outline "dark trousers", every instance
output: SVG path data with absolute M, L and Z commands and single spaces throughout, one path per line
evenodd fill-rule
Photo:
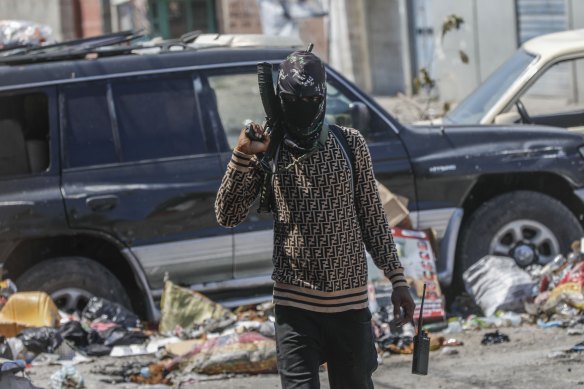
M 374 389 L 371 375 L 377 367 L 377 358 L 371 325 L 371 314 L 368 308 L 337 313 L 319 313 L 291 307 L 275 305 L 275 321 L 278 367 L 283 389 L 320 389 L 319 376 L 319 366 L 327 361 L 330 389 Z

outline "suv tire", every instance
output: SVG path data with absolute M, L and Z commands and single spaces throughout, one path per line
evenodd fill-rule
M 26 271 L 16 281 L 19 290 L 26 291 L 41 290 L 47 292 L 52 297 L 59 309 L 70 313 L 74 311 L 81 311 L 92 296 L 101 297 L 129 308 L 132 306 L 125 290 L 117 278 L 106 268 L 97 262 L 84 257 L 61 257 L 44 260 Z
M 584 234 L 581 224 L 569 209 L 556 199 L 541 193 L 529 191 L 514 191 L 496 197 L 484 203 L 472 214 L 464 225 L 460 237 L 458 266 L 459 270 L 459 279 L 463 272 L 487 254 L 503 255 L 503 252 L 493 252 L 493 245 L 498 244 L 498 248 L 516 247 L 512 251 L 513 255 L 520 266 L 528 265 L 530 246 L 536 255 L 549 258 L 559 254 L 567 255 L 570 250 L 570 245 L 573 241 L 581 238 Z M 524 233 L 522 238 L 516 238 L 520 231 Z M 538 233 L 539 238 L 535 238 L 534 232 Z M 521 244 L 518 240 L 522 240 L 525 244 Z M 523 248 L 523 253 L 519 252 Z

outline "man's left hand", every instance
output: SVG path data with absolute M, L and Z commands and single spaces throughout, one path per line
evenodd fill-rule
M 412 298 L 408 287 L 398 287 L 393 290 L 391 299 L 393 306 L 395 323 L 400 326 L 410 322 L 412 322 L 415 308 L 415 304 Z M 402 316 L 400 308 L 403 308 L 404 315 Z

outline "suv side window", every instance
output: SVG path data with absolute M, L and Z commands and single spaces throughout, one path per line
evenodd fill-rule
M 18 175 L 40 173 L 46 171 L 49 166 L 49 108 L 48 97 L 44 92 L 15 93 L 0 95 L 0 176 Z
M 236 70 L 208 71 L 202 81 L 203 89 L 210 89 L 212 96 L 208 97 L 209 92 L 204 93 L 209 115 L 216 110 L 220 117 L 217 125 L 222 126 L 230 149 L 234 149 L 241 130 L 249 120 L 259 123 L 263 123 L 265 116 L 259 93 L 256 69 L 252 67 L 248 68 L 240 68 Z M 352 114 L 351 104 L 356 101 L 361 101 L 342 87 L 333 77 L 329 77 L 327 83 L 327 95 L 326 120 L 331 123 L 349 127 L 354 126 Z M 371 142 L 380 141 L 385 141 L 396 136 L 387 123 L 368 107 L 364 107 L 368 112 L 369 119 L 364 128 L 358 128 L 367 140 Z M 278 74 L 274 73 L 274 81 Z M 216 108 L 212 105 L 216 101 Z
M 107 85 L 104 81 L 100 83 L 83 83 L 63 86 L 61 96 L 61 120 L 65 136 L 65 145 L 67 158 L 65 162 L 67 167 L 77 167 L 113 163 L 118 162 L 107 101 Z
M 364 103 L 350 92 L 343 87 L 329 74 L 327 81 L 327 97 L 326 118 L 328 122 L 347 127 L 353 127 L 360 131 L 368 142 L 385 142 L 391 139 L 396 139 L 397 135 L 390 129 L 388 124 L 376 113 L 367 104 L 363 107 L 366 112 L 368 119 L 362 126 L 357 126 L 354 122 L 354 113 L 351 107 L 353 103 L 357 102 Z
M 221 126 L 226 137 L 229 149 L 234 149 L 241 130 L 248 120 L 261 123 L 265 120 L 265 115 L 259 94 L 256 68 L 241 68 L 234 71 L 220 71 L 208 72 L 203 80 L 203 93 L 206 97 L 207 112 L 216 110 L 219 115 L 218 123 L 214 120 L 210 121 L 217 126 Z M 213 116 L 213 111 L 208 113 Z
M 190 155 L 204 152 L 206 143 L 201 127 L 197 110 L 192 79 L 190 75 L 174 76 L 141 77 L 132 79 L 112 80 L 112 87 L 116 118 L 119 129 L 120 141 L 124 161 L 133 161 Z

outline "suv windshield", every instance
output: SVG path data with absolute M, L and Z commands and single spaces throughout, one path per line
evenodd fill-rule
M 465 124 L 478 124 L 484 116 L 505 92 L 508 88 L 527 68 L 537 57 L 521 49 L 505 62 L 493 73 L 476 89 L 459 104 L 450 113 L 446 115 L 444 121 L 448 123 Z

